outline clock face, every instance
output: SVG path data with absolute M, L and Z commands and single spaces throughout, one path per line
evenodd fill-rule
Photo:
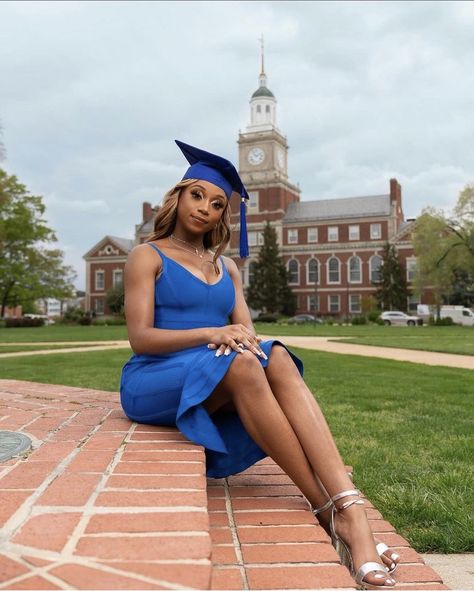
M 254 147 L 249 151 L 248 156 L 248 160 L 250 164 L 255 166 L 262 163 L 264 161 L 265 157 L 265 153 L 262 149 L 258 147 Z
M 283 169 L 285 164 L 285 155 L 283 151 L 284 150 L 279 149 L 277 153 L 277 160 L 279 167 Z

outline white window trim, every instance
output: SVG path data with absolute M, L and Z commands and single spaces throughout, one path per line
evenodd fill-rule
M 118 284 L 116 280 L 116 274 L 119 273 L 120 273 L 121 279 L 120 284 L 123 284 L 123 269 L 114 269 L 112 273 L 112 283 L 113 287 L 116 287 Z
M 300 283 L 300 264 L 298 260 L 299 259 L 292 258 L 288 261 L 287 266 L 287 270 L 289 274 L 290 272 L 290 263 L 291 261 L 295 261 L 297 264 L 297 281 L 295 282 L 289 281 L 289 285 L 299 285 Z
M 312 312 L 316 313 L 319 312 L 319 295 L 313 294 L 311 294 L 307 296 L 307 309 L 310 313 Z M 311 298 L 315 298 L 315 306 L 314 310 L 311 309 Z
M 350 294 L 349 299 L 349 311 L 356 314 L 361 313 L 362 309 L 361 303 L 362 305 L 362 303 L 360 294 Z M 356 310 L 353 309 L 352 300 L 353 297 L 358 297 L 358 309 Z
M 289 228 L 287 231 L 287 238 L 288 244 L 298 244 L 299 242 L 299 235 L 298 228 Z M 296 238 L 296 240 L 290 240 L 290 236 L 293 236 L 293 234 Z
M 339 226 L 328 226 L 328 242 L 338 242 L 339 240 Z M 331 229 L 336 230 L 337 236 L 336 238 L 331 238 L 330 235 L 330 231 Z
M 361 259 L 358 255 L 352 255 L 347 261 L 346 265 L 347 267 L 347 275 L 348 283 L 353 284 L 360 284 L 362 283 L 363 271 L 363 263 Z M 355 281 L 351 280 L 350 271 L 350 262 L 352 258 L 355 258 L 359 260 L 360 278 L 358 281 Z
M 94 285 L 95 291 L 104 291 L 105 289 L 105 270 L 103 269 L 96 269 L 95 272 Z M 100 272 L 103 276 L 103 283 L 102 287 L 98 287 L 97 282 L 97 276 Z
M 378 254 L 375 254 L 371 256 L 369 260 L 369 280 L 371 284 L 373 282 L 372 273 L 372 262 L 375 257 L 380 258 L 382 261 L 380 268 L 381 269 L 383 265 L 383 261 L 382 257 Z
M 249 202 L 248 209 L 252 211 L 257 211 L 259 208 L 259 191 L 252 191 L 248 193 L 250 197 Z M 256 204 L 251 206 L 251 202 L 252 198 L 255 198 Z
M 316 283 L 318 286 L 320 283 L 320 265 L 319 260 L 315 257 L 310 257 L 306 262 L 305 266 L 306 268 L 306 284 L 309 285 L 315 285 L 315 281 L 310 281 L 309 277 L 310 275 L 309 265 L 310 261 L 315 260 L 317 264 L 317 277 L 318 279 Z
M 342 284 L 341 283 L 341 263 L 340 259 L 336 256 L 332 255 L 327 259 L 326 263 L 327 279 L 327 284 L 334 285 Z M 337 281 L 330 281 L 330 276 L 329 261 L 334 258 L 338 261 L 338 272 L 339 280 Z
M 311 227 L 307 228 L 307 242 L 310 243 L 317 243 L 319 239 L 319 234 L 318 227 Z M 311 230 L 315 231 L 316 235 L 315 239 L 310 239 L 310 230 Z
M 257 246 L 258 244 L 258 232 L 254 231 L 249 231 L 248 234 L 248 245 L 251 246 Z
M 382 225 L 379 221 L 378 223 L 371 223 L 370 226 L 370 239 L 373 240 L 380 240 L 382 237 Z M 377 226 L 379 227 L 379 234 L 378 236 L 374 236 L 373 233 L 373 227 L 374 227 Z
M 350 225 L 349 226 L 348 233 L 348 237 L 349 241 L 356 241 L 360 240 L 360 225 L 358 224 L 352 224 Z M 356 238 L 352 238 L 351 235 L 351 228 L 357 228 L 357 236 Z
M 410 271 L 413 272 L 415 276 L 416 274 L 416 268 L 417 258 L 415 257 L 410 257 L 406 259 L 406 281 L 410 283 L 413 283 L 414 277 L 412 278 L 409 277 Z M 410 266 L 411 263 L 414 263 L 414 267 L 412 271 L 411 271 Z
M 341 302 L 340 295 L 336 294 L 328 294 L 328 311 L 330 314 L 337 313 L 341 311 Z M 336 310 L 331 310 L 331 297 L 333 297 L 337 298 L 338 305 L 338 309 Z

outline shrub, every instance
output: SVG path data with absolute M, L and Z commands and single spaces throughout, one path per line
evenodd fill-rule
M 367 319 L 365 316 L 361 315 L 362 316 L 356 316 L 352 318 L 351 324 L 354 325 L 366 325 L 367 323 Z
M 39 327 L 44 325 L 44 320 L 41 318 L 6 318 L 5 321 L 5 328 L 28 327 Z
M 452 318 L 450 317 L 440 318 L 436 318 L 430 317 L 428 323 L 431 326 L 453 326 L 454 322 Z
M 378 322 L 378 321 L 380 318 L 380 312 L 376 310 L 373 310 L 369 312 L 368 317 L 369 322 L 373 322 L 379 324 L 383 324 L 383 322 Z
M 278 317 L 276 315 L 270 314 L 260 314 L 256 319 L 257 322 L 259 322 L 276 323 L 278 321 Z

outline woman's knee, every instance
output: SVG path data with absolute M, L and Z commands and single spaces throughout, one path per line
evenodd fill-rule
M 239 380 L 244 380 L 248 379 L 253 380 L 258 379 L 258 376 L 263 376 L 263 369 L 260 362 L 257 358 L 255 354 L 247 350 L 236 355 L 227 373 L 227 375 Z
M 295 365 L 290 355 L 285 347 L 276 344 L 272 346 L 269 357 L 269 363 L 276 364 L 290 364 Z

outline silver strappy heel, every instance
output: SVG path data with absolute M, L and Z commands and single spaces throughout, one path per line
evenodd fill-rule
M 376 548 L 377 552 L 381 559 L 385 556 L 390 559 L 392 562 L 391 566 L 383 565 L 386 569 L 389 574 L 391 574 L 395 571 L 398 566 L 398 562 L 395 561 L 400 558 L 398 554 L 392 552 L 390 557 L 388 557 L 384 553 L 391 550 L 384 542 L 380 542 L 376 544 Z M 327 510 L 333 506 L 333 502 L 330 498 L 323 506 L 317 508 L 311 507 L 311 511 L 316 518 L 321 513 Z M 357 491 L 357 493 L 360 497 L 360 491 Z M 331 537 L 332 540 L 332 534 Z
M 354 565 L 350 549 L 341 537 L 335 532 L 335 516 L 337 512 L 343 511 L 355 504 L 363 505 L 364 501 L 359 497 L 359 491 L 355 490 L 348 490 L 337 494 L 330 499 L 334 502 L 349 496 L 357 496 L 358 498 L 344 502 L 338 509 L 334 504 L 332 511 L 330 525 L 331 536 L 332 542 L 341 560 L 341 563 L 348 568 L 356 583 L 366 589 L 386 589 L 394 586 L 385 584 L 377 585 L 369 583 L 364 580 L 367 574 L 372 573 L 379 573 L 374 576 L 382 578 L 387 575 L 387 571 L 386 567 L 379 563 L 373 562 L 365 562 L 356 572 Z

